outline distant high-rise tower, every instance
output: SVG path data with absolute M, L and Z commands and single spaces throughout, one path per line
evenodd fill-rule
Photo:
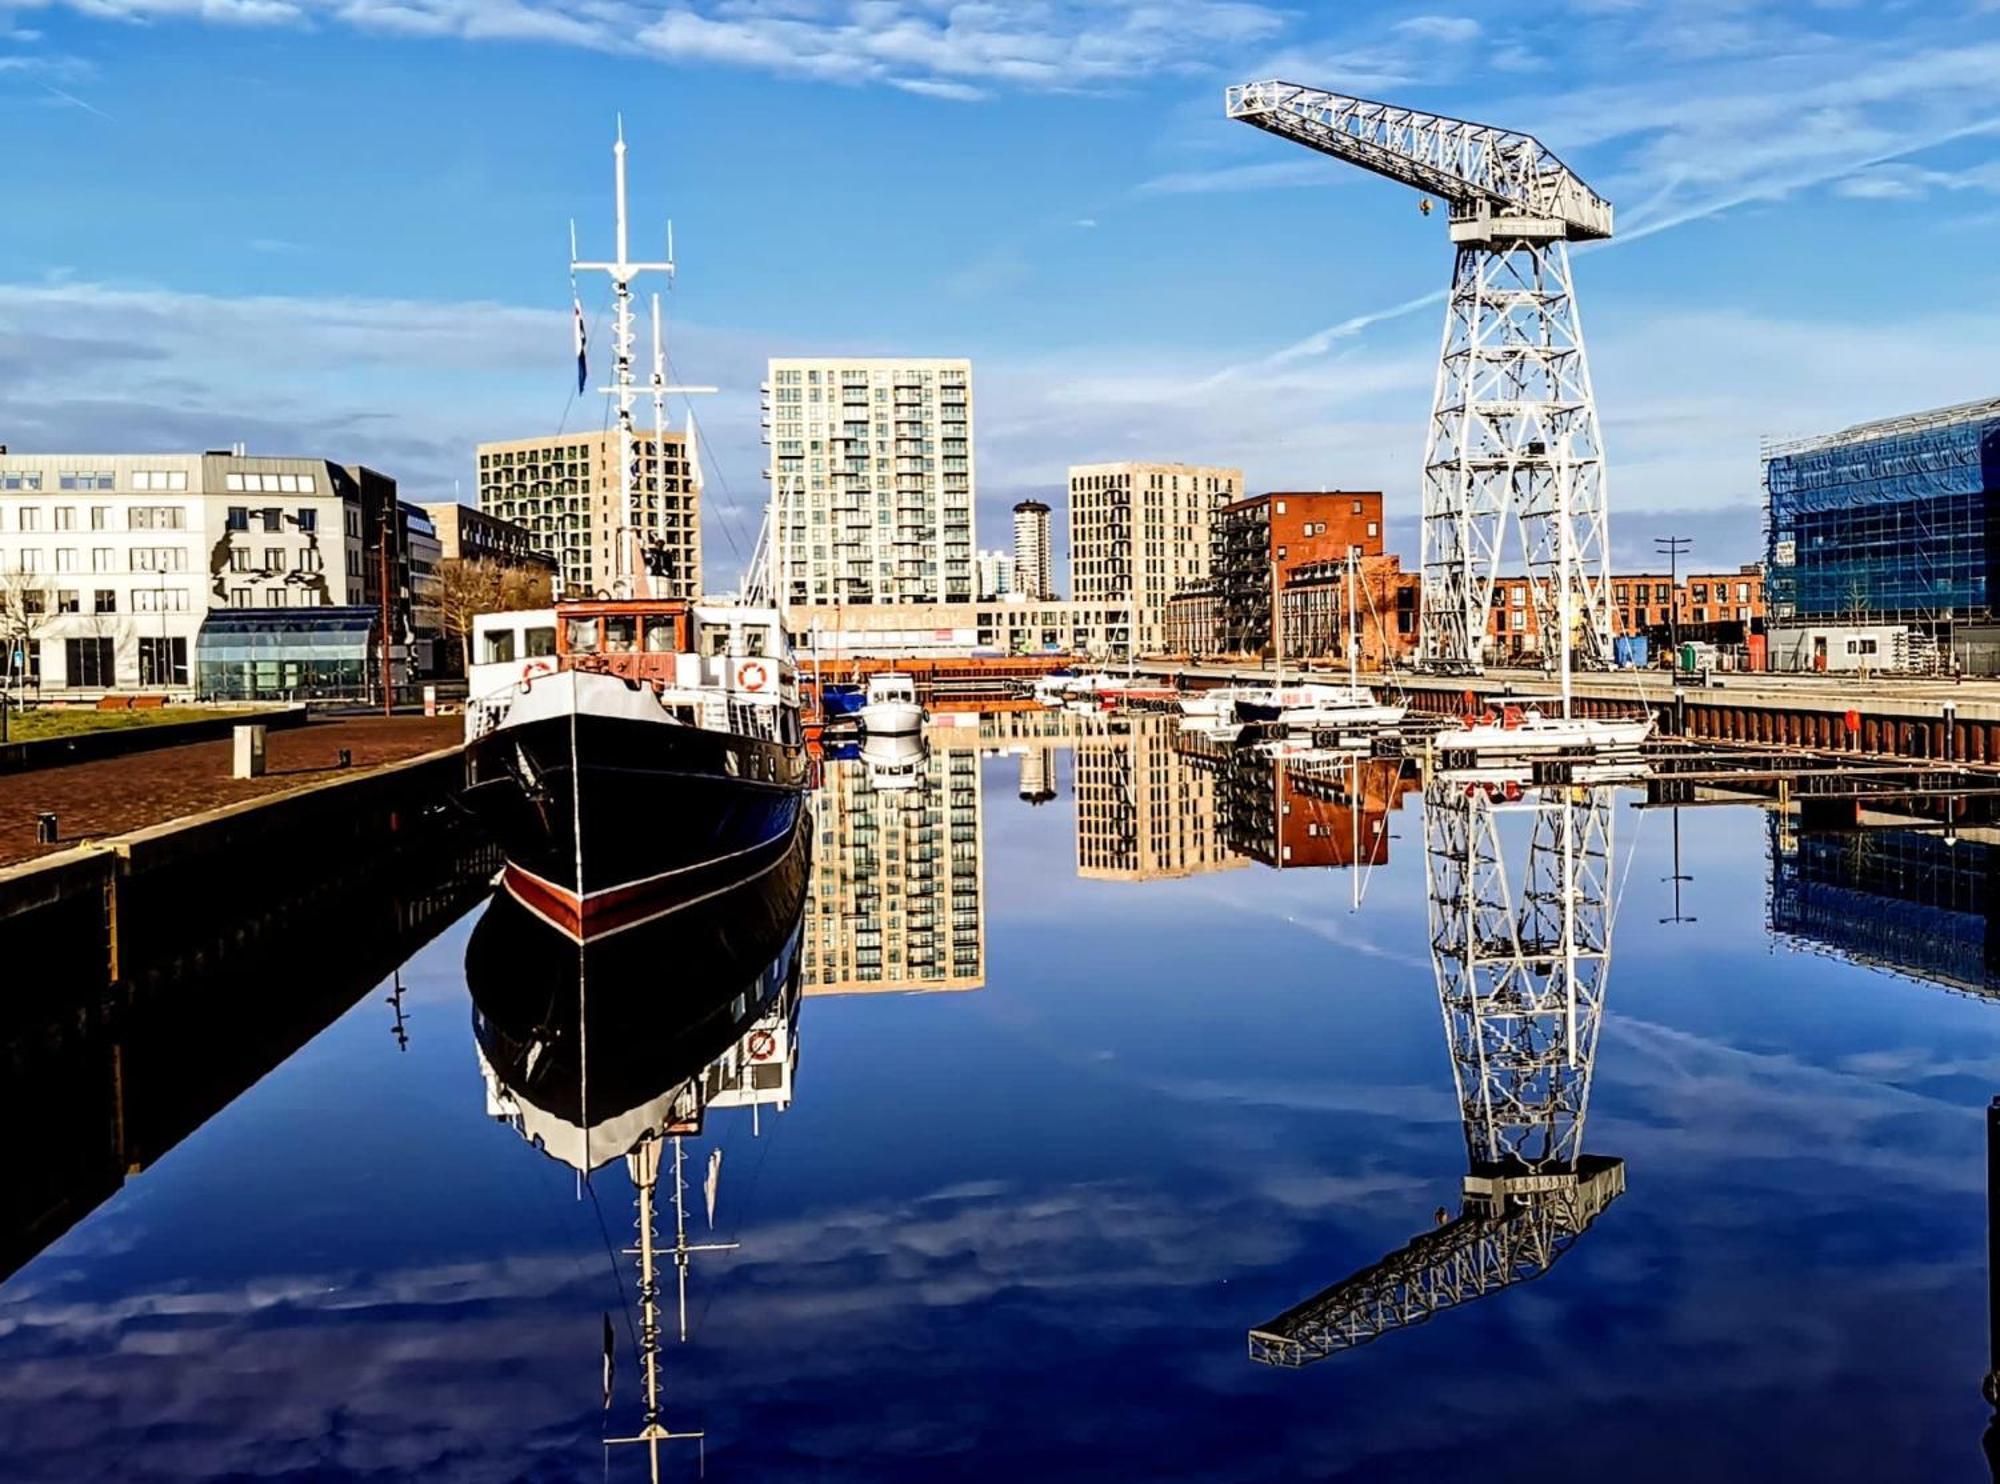
M 1049 600 L 1055 597 L 1052 578 L 1051 507 L 1039 501 L 1027 500 L 1014 506 L 1014 575 L 1017 589 L 1033 600 Z
M 974 494 L 970 362 L 962 358 L 772 358 L 764 394 L 766 438 L 770 446 L 783 602 L 798 605 L 970 602 L 974 599 Z

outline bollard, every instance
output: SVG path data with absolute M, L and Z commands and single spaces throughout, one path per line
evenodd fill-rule
M 266 769 L 266 727 L 262 724 L 244 724 L 233 727 L 233 759 L 232 778 L 243 779 L 264 776 Z
M 337 754 L 337 766 L 343 769 L 350 768 L 352 764 L 351 748 L 340 748 Z
M 53 844 L 59 842 L 58 816 L 54 813 L 45 811 L 37 813 L 37 844 Z

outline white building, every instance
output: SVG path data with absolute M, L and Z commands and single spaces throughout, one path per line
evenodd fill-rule
M 45 691 L 190 687 L 197 632 L 209 610 L 363 605 L 375 602 L 376 583 L 363 560 L 364 534 L 380 515 L 366 507 L 383 492 L 393 508 L 394 483 L 371 471 L 313 459 L 256 457 L 238 453 L 14 455 L 0 452 L 0 672 Z
M 1069 474 L 1070 549 L 1073 598 L 1080 602 L 1125 602 L 1134 609 L 1140 653 L 1159 653 L 1165 646 L 1168 601 L 1185 587 L 1208 577 L 1210 568 L 1210 524 L 1216 512 L 1242 496 L 1243 476 L 1239 468 L 1174 463 L 1124 461 L 1070 467 Z
M 974 477 L 970 361 L 963 359 L 773 358 L 763 390 L 765 431 L 780 518 L 777 533 L 785 603 L 818 605 L 974 601 Z
M 1006 598 L 1021 593 L 1015 561 L 1011 554 L 1001 551 L 980 551 L 975 558 L 976 582 L 976 598 L 981 601 Z
M 1054 598 L 1051 526 L 1051 508 L 1042 501 L 1026 500 L 1014 506 L 1014 562 L 1018 589 L 1031 599 L 1044 600 Z

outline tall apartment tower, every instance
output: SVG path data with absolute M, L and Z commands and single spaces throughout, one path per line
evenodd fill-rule
M 971 363 L 963 358 L 834 358 L 774 358 L 769 362 L 764 417 L 778 522 L 783 601 L 792 605 L 971 602 L 975 599 Z
M 537 550 L 556 563 L 560 594 L 574 598 L 613 592 L 617 539 L 622 524 L 617 432 L 606 431 L 478 444 L 478 509 L 527 529 Z M 702 579 L 697 477 L 688 459 L 685 433 L 667 432 L 657 449 L 651 429 L 634 433 L 634 482 L 639 544 L 655 595 L 688 599 L 701 597 Z
M 1051 509 L 1046 503 L 1026 499 L 1014 507 L 1014 564 L 1017 589 L 1034 601 L 1054 599 L 1051 530 Z
M 1168 599 L 1183 586 L 1209 576 L 1210 523 L 1216 511 L 1241 497 L 1243 481 L 1241 469 L 1168 463 L 1120 462 L 1073 466 L 1069 470 L 1071 552 L 1074 600 L 1125 603 L 1133 609 L 1140 652 L 1164 649 Z

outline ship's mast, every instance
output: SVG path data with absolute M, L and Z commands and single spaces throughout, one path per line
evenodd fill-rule
M 611 261 L 578 260 L 574 223 L 571 230 L 571 271 L 603 271 L 611 280 L 614 297 L 614 372 L 611 384 L 599 390 L 615 399 L 619 485 L 619 525 L 613 545 L 613 594 L 619 597 L 635 596 L 643 585 L 644 567 L 636 549 L 641 523 L 635 502 L 633 404 L 639 390 L 632 371 L 636 339 L 632 309 L 631 281 L 642 272 L 653 271 L 673 276 L 671 230 L 666 261 L 633 262 L 628 251 L 626 148 L 620 114 L 614 146 L 616 258 Z M 715 388 L 667 386 L 663 377 L 664 343 L 660 338 L 655 308 L 655 364 L 653 387 L 656 409 L 663 418 L 666 394 L 708 392 Z M 663 465 L 662 451 L 656 444 L 655 456 Z

